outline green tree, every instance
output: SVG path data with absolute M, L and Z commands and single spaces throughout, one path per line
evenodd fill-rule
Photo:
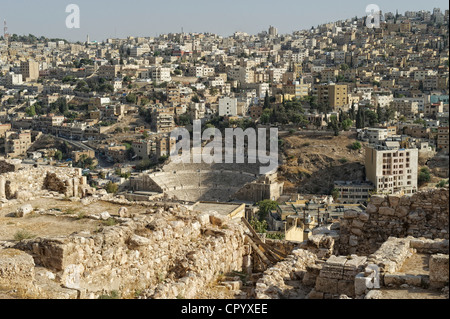
M 36 116 L 36 112 L 35 107 L 34 105 L 29 106 L 31 107 L 26 108 L 25 113 L 26 111 L 26 113 L 29 117 L 33 117 Z
M 117 184 L 110 181 L 106 184 L 105 188 L 108 193 L 113 194 L 117 193 L 118 189 L 118 185 Z
M 357 141 L 358 142 L 354 142 L 351 147 L 353 150 L 360 150 L 362 147 L 361 143 Z
M 57 150 L 54 155 L 54 158 L 58 160 L 59 161 L 61 161 L 63 157 L 63 153 L 59 150 Z
M 428 167 L 424 167 L 420 169 L 418 176 L 418 183 L 420 187 L 426 183 L 427 183 L 431 180 L 431 176 L 430 171 Z
M 334 132 L 334 135 L 337 136 L 339 135 L 340 127 L 339 129 L 339 124 L 336 116 L 332 115 L 334 116 L 331 116 L 329 126 Z
M 126 96 L 126 100 L 129 104 L 130 103 L 136 104 L 137 98 L 137 96 L 135 94 L 131 93 Z
M 268 228 L 268 224 L 266 220 L 263 220 L 261 221 L 256 218 L 252 218 L 249 222 L 250 224 L 256 232 L 257 233 L 266 233 Z
M 353 121 L 350 119 L 345 119 L 341 124 L 341 126 L 344 131 L 348 131 L 352 126 L 353 125 Z
M 268 91 L 266 91 L 265 98 L 264 97 L 264 102 L 263 109 L 270 109 L 271 107 L 270 99 Z
M 257 205 L 259 209 L 259 217 L 260 221 L 262 221 L 266 219 L 271 211 L 276 209 L 278 205 L 276 201 L 271 200 L 267 199 L 268 200 L 264 200 L 257 203 Z

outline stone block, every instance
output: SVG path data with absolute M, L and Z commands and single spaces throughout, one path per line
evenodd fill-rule
M 355 277 L 354 284 L 354 291 L 356 296 L 360 296 L 365 294 L 368 288 L 371 281 L 371 278 L 367 277 L 364 276 L 364 273 L 360 273 Z
M 395 215 L 395 210 L 393 208 L 387 207 L 380 207 L 378 211 L 378 212 L 380 215 L 393 216 Z
M 358 237 L 353 235 L 352 234 L 349 238 L 349 241 L 348 242 L 350 246 L 354 247 L 358 245 Z
M 338 279 L 322 278 L 324 277 L 319 276 L 316 280 L 316 288 L 315 286 L 316 291 L 325 293 L 336 294 L 338 293 Z
M 376 213 L 378 211 L 378 207 L 371 203 L 369 203 L 366 209 L 366 212 L 370 214 Z
M 366 295 L 364 299 L 382 299 L 382 295 L 381 291 L 377 290 L 373 290 L 369 291 Z
M 100 213 L 100 218 L 103 220 L 107 220 L 112 217 L 111 216 L 109 213 L 110 212 L 105 212 L 107 211 Z
M 0 249 L 0 286 L 4 289 L 14 289 L 20 291 L 21 293 L 25 293 L 33 291 L 35 278 L 35 264 L 32 256 L 20 250 L 14 249 Z
M 364 222 L 368 221 L 370 217 L 370 215 L 364 212 L 361 212 L 359 215 L 359 219 Z
M 306 296 L 306 299 L 324 299 L 324 294 L 323 292 L 319 292 L 314 289 Z
M 401 206 L 397 207 L 395 215 L 400 218 L 406 217 L 409 213 L 409 207 L 404 206 Z
M 338 283 L 338 293 L 346 295 L 350 297 L 354 297 L 355 295 L 355 290 L 354 281 L 348 280 L 339 280 Z
M 370 198 L 370 203 L 372 203 L 374 205 L 378 206 L 382 204 L 385 200 L 385 197 L 383 196 L 379 196 L 375 195 Z
M 344 213 L 344 218 L 347 219 L 356 218 L 358 216 L 358 212 L 354 210 L 346 210 Z
M 358 236 L 362 236 L 363 235 L 363 231 L 361 229 L 357 228 L 351 228 L 351 233 L 352 233 Z
M 306 286 L 315 286 L 317 277 L 317 275 L 307 271 L 302 280 L 302 284 Z
M 431 256 L 429 265 L 430 273 L 430 286 L 435 288 L 439 288 L 443 287 L 449 283 L 449 255 L 437 254 Z
M 361 229 L 363 228 L 365 223 L 362 221 L 358 219 L 354 219 L 352 223 L 352 227 Z
M 210 219 L 209 214 L 203 213 L 205 214 L 201 214 L 197 216 L 197 220 L 199 221 L 202 226 L 205 226 L 209 224 L 210 223 Z
M 27 204 L 23 205 L 17 210 L 16 215 L 18 217 L 24 217 L 32 212 L 33 212 L 33 208 L 31 204 Z
M 397 195 L 389 195 L 388 198 L 390 207 L 396 208 L 398 205 L 401 197 Z

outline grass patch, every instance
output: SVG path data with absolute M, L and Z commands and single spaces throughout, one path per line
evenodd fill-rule
M 312 144 L 308 142 L 303 144 L 302 143 L 301 147 L 308 147 Z
M 120 295 L 118 291 L 111 291 L 111 293 L 109 294 L 102 295 L 97 299 L 119 299 L 120 297 Z
M 339 162 L 342 164 L 344 164 L 348 162 L 348 159 L 344 158 L 340 158 L 342 159 L 339 159 Z
M 18 230 L 14 235 L 14 240 L 19 241 L 21 241 L 27 239 L 31 239 L 37 236 L 25 230 Z
M 103 220 L 103 225 L 108 226 L 113 226 L 118 224 L 118 222 L 113 218 L 109 218 L 108 220 L 104 221 Z
M 70 215 L 75 214 L 79 211 L 73 208 L 69 208 L 67 209 L 62 213 L 65 215 Z
M 79 220 L 83 219 L 87 217 L 85 212 L 81 212 L 77 215 L 77 219 Z

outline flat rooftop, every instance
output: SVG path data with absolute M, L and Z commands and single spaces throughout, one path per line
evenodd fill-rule
M 216 212 L 222 215 L 228 215 L 232 213 L 239 208 L 244 205 L 245 207 L 245 204 L 230 203 L 224 203 L 202 202 L 197 202 L 197 203 L 193 205 L 193 210 L 198 211 L 205 213 L 209 213 Z

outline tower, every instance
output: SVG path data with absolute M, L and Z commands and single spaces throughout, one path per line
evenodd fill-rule
M 7 46 L 9 43 L 9 37 L 7 23 L 5 18 L 4 23 L 4 38 L 6 42 Z

